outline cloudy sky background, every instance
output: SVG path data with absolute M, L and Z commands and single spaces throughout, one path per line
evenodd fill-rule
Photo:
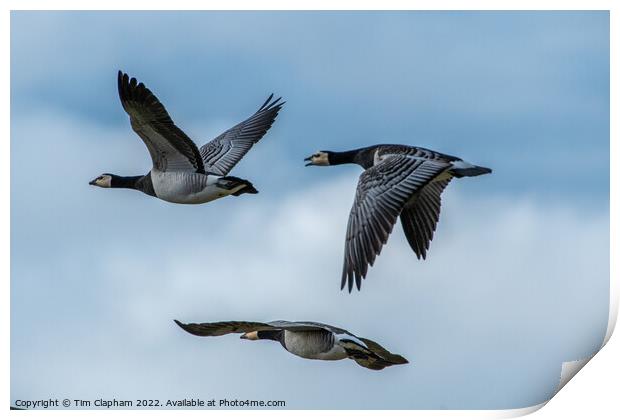
M 117 13 L 13 12 L 11 20 L 11 211 L 12 215 L 11 344 L 11 399 L 82 398 L 200 398 L 285 399 L 289 408 L 518 408 L 549 399 L 558 383 L 562 362 L 587 356 L 600 346 L 607 326 L 609 273 L 609 28 L 605 12 L 407 13 L 228 13 Z M 427 262 L 418 262 L 398 225 L 358 294 L 339 293 L 344 233 L 360 167 L 303 168 L 302 158 L 319 149 L 343 150 L 382 142 L 404 143 L 430 147 L 494 169 L 493 175 L 454 181 L 444 193 L 442 215 Z M 119 68 L 145 82 L 165 104 L 176 123 L 200 145 L 251 114 L 272 91 L 288 100 L 271 131 L 231 173 L 251 180 L 261 194 L 228 198 L 203 206 L 172 205 L 132 191 L 103 191 L 86 184 L 102 172 L 132 175 L 148 172 L 150 160 L 143 144 L 132 131 L 116 95 L 116 72 Z M 316 320 L 344 327 L 408 358 L 411 363 L 377 372 L 361 369 L 353 361 L 319 362 L 296 358 L 270 342 L 240 342 L 236 336 L 200 339 L 186 334 L 172 323 L 174 318 L 187 322 L 230 320 Z

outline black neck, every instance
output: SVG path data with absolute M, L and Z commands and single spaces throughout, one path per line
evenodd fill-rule
M 362 148 L 341 152 L 331 152 L 329 156 L 329 161 L 330 165 L 336 165 L 352 163 L 357 164 L 361 166 L 365 169 L 367 169 L 373 165 L 373 155 L 375 148 Z
M 329 161 L 330 165 L 336 165 L 353 163 L 357 163 L 356 158 L 361 149 L 356 149 L 348 151 L 340 152 L 331 152 L 329 155 Z
M 283 340 L 283 331 L 281 330 L 266 330 L 264 331 L 259 331 L 258 330 L 257 335 L 259 339 L 264 339 L 282 342 Z
M 114 175 L 111 175 L 111 181 L 110 188 L 120 188 L 139 189 L 137 185 L 138 181 L 144 177 L 142 176 L 130 176 L 126 177 Z

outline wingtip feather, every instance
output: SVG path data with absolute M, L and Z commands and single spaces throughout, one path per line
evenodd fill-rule
M 259 108 L 257 112 L 261 111 L 266 108 L 266 107 L 269 103 L 273 97 L 273 93 L 271 93 L 264 103 Z
M 281 102 L 282 98 L 283 97 L 278 97 L 277 99 L 273 100 L 274 95 L 272 92 L 267 99 L 263 104 L 258 110 L 257 113 L 263 111 L 269 111 L 276 110 L 276 114 L 286 102 L 285 101 Z
M 181 328 L 187 332 L 189 332 L 189 330 L 187 328 L 187 324 L 185 324 L 175 319 L 173 321 Z

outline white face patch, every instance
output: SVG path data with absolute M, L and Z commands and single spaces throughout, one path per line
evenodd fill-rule
M 249 332 L 242 335 L 241 338 L 251 340 L 258 340 L 258 332 L 256 331 L 251 331 L 253 332 Z
M 111 186 L 111 179 L 112 179 L 110 175 L 102 175 L 100 176 L 94 180 L 94 185 L 104 188 L 110 188 Z
M 328 157 L 328 155 L 326 152 L 322 152 L 320 151 L 311 156 L 311 161 L 313 165 L 320 166 L 328 166 L 330 165 Z

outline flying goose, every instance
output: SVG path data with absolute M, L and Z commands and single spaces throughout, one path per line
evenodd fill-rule
M 353 206 L 350 212 L 346 235 L 343 271 L 341 279 L 341 290 L 347 284 L 350 293 L 355 282 L 357 289 L 361 289 L 361 282 L 379 254 L 399 216 L 408 242 L 418 258 L 425 259 L 439 218 L 441 199 L 441 194 L 452 178 L 470 177 L 490 173 L 491 169 L 470 164 L 459 158 L 419 147 L 386 144 L 373 146 L 342 152 L 320 151 L 306 158 L 307 165 L 326 166 L 353 163 L 360 165 L 365 169 L 359 179 Z
M 94 179 L 88 184 L 106 188 L 124 188 L 135 189 L 168 202 L 186 204 L 201 204 L 229 195 L 237 196 L 246 193 L 254 194 L 258 192 L 249 181 L 226 174 L 237 164 L 256 142 L 260 140 L 272 125 L 284 102 L 280 102 L 281 98 L 274 100 L 272 94 L 252 116 L 228 130 L 200 148 L 179 128 L 175 125 L 163 105 L 145 85 L 119 71 L 118 76 L 118 89 L 121 103 L 124 109 L 129 115 L 132 128 L 144 142 L 151 156 L 153 167 L 147 175 L 126 177 L 105 173 Z
M 297 356 L 308 359 L 333 360 L 352 359 L 361 366 L 374 370 L 380 370 L 389 366 L 409 363 L 404 357 L 391 353 L 372 340 L 356 336 L 343 329 L 316 322 L 301 322 L 277 321 L 265 323 L 259 322 L 231 321 L 208 323 L 195 323 L 185 324 L 175 319 L 175 323 L 188 333 L 198 336 L 218 336 L 235 333 L 243 333 L 239 338 L 251 340 L 271 340 L 280 342 L 284 349 Z

